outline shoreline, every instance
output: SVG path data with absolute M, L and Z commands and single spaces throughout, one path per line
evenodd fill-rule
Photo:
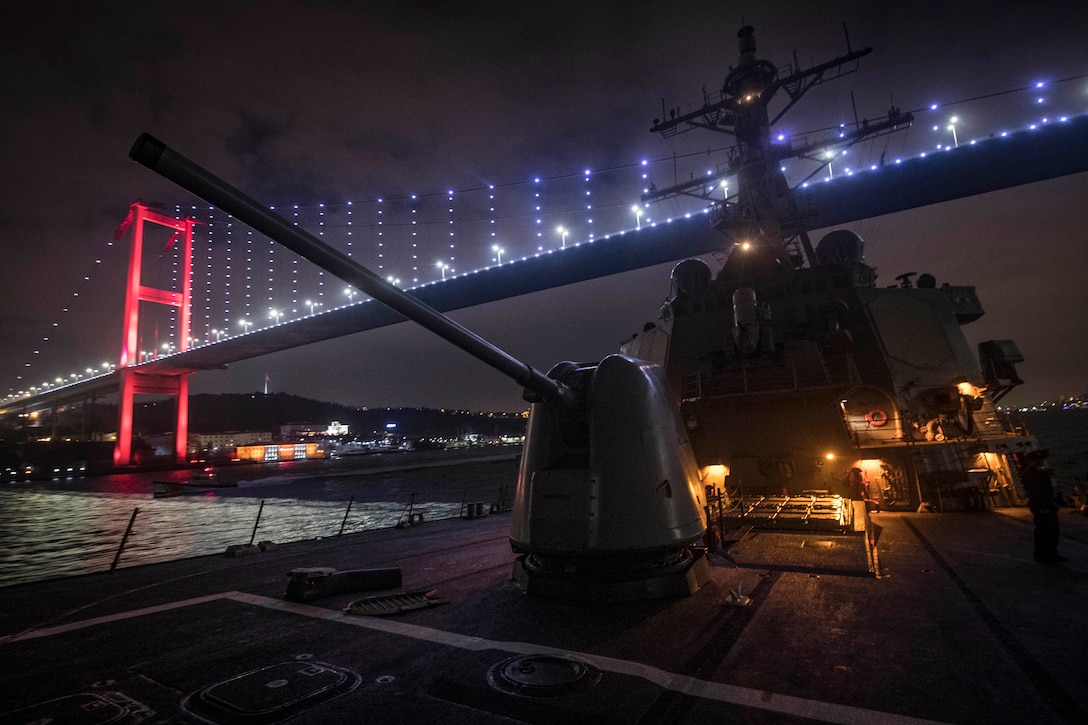
M 206 460 L 184 464 L 173 463 L 164 461 L 123 467 L 69 467 L 64 470 L 57 469 L 51 472 L 38 471 L 32 473 L 6 474 L 0 478 L 0 483 L 12 485 L 84 480 L 113 476 L 159 474 L 167 475 L 197 470 L 210 466 L 222 471 L 258 470 L 284 466 L 299 467 L 321 467 L 354 470 L 373 467 L 375 460 L 386 460 L 391 456 L 406 456 L 437 460 L 456 460 L 463 457 L 501 455 L 505 453 L 520 453 L 521 444 L 505 445 L 424 450 L 393 450 L 351 454 L 347 456 L 327 456 L 319 458 L 280 461 Z
M 280 478 L 285 482 L 296 482 L 307 479 L 343 477 L 357 475 L 366 475 L 487 462 L 520 459 L 521 446 L 498 446 L 489 451 L 477 448 L 449 449 L 438 451 L 401 451 L 286 462 L 291 467 L 282 473 L 279 467 L 284 464 L 257 464 L 268 467 L 252 478 L 230 475 L 241 469 L 229 464 L 217 469 L 222 477 L 229 481 L 255 483 L 272 478 Z

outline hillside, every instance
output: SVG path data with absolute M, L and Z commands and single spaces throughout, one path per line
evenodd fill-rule
M 524 433 L 526 419 L 516 414 L 440 410 L 425 408 L 357 408 L 334 403 L 318 401 L 284 393 L 268 394 L 245 394 L 193 395 L 189 403 L 189 431 L 196 433 L 209 433 L 225 431 L 278 431 L 280 426 L 290 423 L 306 423 L 326 425 L 334 421 L 349 425 L 352 434 L 363 435 L 387 430 L 387 424 L 395 424 L 397 433 L 410 436 L 451 436 L 469 434 L 495 435 Z M 137 428 L 142 431 L 161 433 L 172 430 L 174 414 L 173 400 L 145 404 L 137 414 Z

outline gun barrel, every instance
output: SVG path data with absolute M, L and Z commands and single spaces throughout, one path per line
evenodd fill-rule
M 544 401 L 563 405 L 574 397 L 569 388 L 509 354 L 426 304 L 396 287 L 340 252 L 271 211 L 149 134 L 143 133 L 129 152 L 132 159 L 217 207 L 427 329 L 514 380 Z

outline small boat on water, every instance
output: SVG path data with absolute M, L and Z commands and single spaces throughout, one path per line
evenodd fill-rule
M 237 483 L 221 481 L 213 468 L 209 467 L 197 473 L 185 481 L 153 481 L 153 497 L 158 498 L 204 492 L 215 489 L 237 487 Z

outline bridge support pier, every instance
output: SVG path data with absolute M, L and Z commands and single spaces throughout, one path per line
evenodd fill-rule
M 118 436 L 114 454 L 114 465 L 129 465 L 132 461 L 132 443 L 134 396 L 138 394 L 169 395 L 177 398 L 176 412 L 174 452 L 177 463 L 184 463 L 187 459 L 188 423 L 188 377 L 190 373 L 186 371 L 176 374 L 146 374 L 130 368 L 120 369 L 121 383 L 121 395 L 119 409 L 119 423 Z

